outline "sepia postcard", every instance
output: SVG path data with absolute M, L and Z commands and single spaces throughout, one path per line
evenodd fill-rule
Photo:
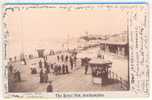
M 149 28 L 148 3 L 144 2 L 140 3 L 104 3 L 99 3 L 4 3 L 2 6 L 2 15 L 3 49 L 3 87 L 4 97 L 8 98 L 15 97 L 19 98 L 28 97 L 39 97 L 60 98 L 83 97 L 145 97 L 149 96 L 149 53 L 148 49 L 149 45 Z

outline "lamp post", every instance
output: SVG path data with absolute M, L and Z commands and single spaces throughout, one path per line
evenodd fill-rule
M 130 25 L 129 21 L 130 23 L 129 12 L 127 12 L 127 13 L 127 41 L 130 41 L 129 40 L 129 23 Z M 128 53 L 128 91 L 130 88 L 130 74 L 129 61 L 129 52 Z M 128 51 L 129 51 L 129 47 L 130 46 L 128 46 Z M 129 42 L 128 43 L 128 44 L 129 45 Z

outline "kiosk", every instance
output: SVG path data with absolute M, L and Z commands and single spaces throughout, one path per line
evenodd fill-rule
M 113 67 L 112 66 L 112 62 L 108 60 L 100 59 L 94 59 L 90 60 L 89 64 L 91 68 L 92 72 L 92 79 L 93 83 L 98 84 L 104 85 L 105 84 L 108 82 L 108 72 L 109 68 Z

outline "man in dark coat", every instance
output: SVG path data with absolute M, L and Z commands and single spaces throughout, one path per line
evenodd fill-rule
M 88 71 L 88 66 L 89 60 L 90 59 L 86 58 L 84 60 L 85 72 L 86 75 Z
M 88 65 L 85 65 L 85 74 L 87 74 L 88 70 Z
M 62 68 L 62 73 L 65 74 L 65 65 L 63 63 Z
M 45 71 L 44 76 L 44 82 L 47 83 L 48 81 L 48 73 L 49 72 Z
M 65 66 L 66 72 L 67 75 L 69 72 L 67 63 Z
M 60 59 L 58 55 L 57 58 L 58 62 Z
M 44 60 L 44 68 L 47 68 L 48 64 L 46 60 Z
M 13 66 L 14 65 L 10 64 L 9 69 L 9 70 L 12 74 L 13 70 Z
M 54 64 L 51 64 L 51 69 L 55 68 L 54 67 Z
M 48 74 L 49 72 L 50 74 L 50 66 L 48 64 L 46 68 Z
M 67 63 L 68 59 L 68 55 L 66 55 L 65 60 Z
M 62 73 L 61 72 L 61 65 L 58 65 L 58 74 Z
M 72 57 L 70 57 L 70 61 L 71 69 L 73 69 L 73 61 Z
M 53 92 L 53 90 L 52 81 L 50 81 L 48 86 L 47 87 L 47 92 Z
M 43 78 L 44 74 L 43 76 L 44 72 L 43 74 L 43 69 L 41 69 L 40 74 L 40 83 L 43 83 L 44 81 L 44 76 Z
M 76 54 L 74 57 L 75 68 L 76 67 L 77 59 Z
M 18 69 L 16 73 L 16 78 L 19 83 L 21 81 L 21 77 L 20 72 Z
M 39 67 L 42 68 L 42 61 L 40 59 L 39 63 Z
M 58 65 L 56 64 L 54 68 L 54 74 L 57 75 L 58 75 Z

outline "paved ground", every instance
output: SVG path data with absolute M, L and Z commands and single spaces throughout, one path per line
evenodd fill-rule
M 102 85 L 93 84 L 91 74 L 84 75 L 84 68 L 80 66 L 79 60 L 77 66 L 75 69 L 76 70 L 70 71 L 70 73 L 69 74 L 61 75 L 56 76 L 52 73 L 49 74 L 49 80 L 52 80 L 53 82 L 53 91 L 60 92 L 62 92 L 67 91 L 65 92 L 78 91 L 80 92 L 85 91 L 113 91 L 124 90 L 120 87 L 120 83 L 116 83 L 108 85 L 100 86 Z M 39 80 L 39 74 L 33 75 L 30 73 L 30 69 L 31 63 L 35 63 L 39 61 L 41 59 L 36 59 L 28 61 L 28 65 L 26 66 L 24 66 L 18 63 L 19 64 L 15 65 L 19 67 L 21 71 L 21 76 L 23 80 L 14 84 L 13 89 L 14 92 L 45 92 L 47 87 L 48 83 L 40 83 Z M 126 59 L 109 54 L 107 54 L 106 56 L 105 54 L 105 59 L 112 60 L 113 64 L 112 66 L 112 70 L 124 79 L 127 80 L 128 70 L 127 72 L 128 64 L 128 63 Z M 57 59 L 53 56 L 47 58 L 51 62 L 56 62 L 53 60 Z M 91 73 L 91 71 L 88 72 Z M 38 66 L 37 64 L 36 66 Z
M 116 83 L 111 85 L 103 86 L 97 84 L 93 84 L 91 75 L 90 74 L 84 75 L 84 68 L 79 68 L 81 69 L 76 70 L 72 73 L 68 74 L 55 76 L 56 75 L 50 74 L 49 75 L 49 80 L 53 80 L 53 90 L 57 92 L 61 92 L 66 91 L 66 92 L 75 91 L 79 92 L 86 91 L 109 91 L 115 91 L 122 90 L 124 89 L 120 88 L 120 84 Z M 33 75 L 29 74 L 28 77 L 24 76 L 22 76 L 23 79 L 27 79 L 26 80 L 22 80 L 22 82 L 20 82 L 16 83 L 15 87 L 14 92 L 31 92 L 29 91 L 36 92 L 45 92 L 47 87 L 48 83 L 39 83 L 39 75 Z

